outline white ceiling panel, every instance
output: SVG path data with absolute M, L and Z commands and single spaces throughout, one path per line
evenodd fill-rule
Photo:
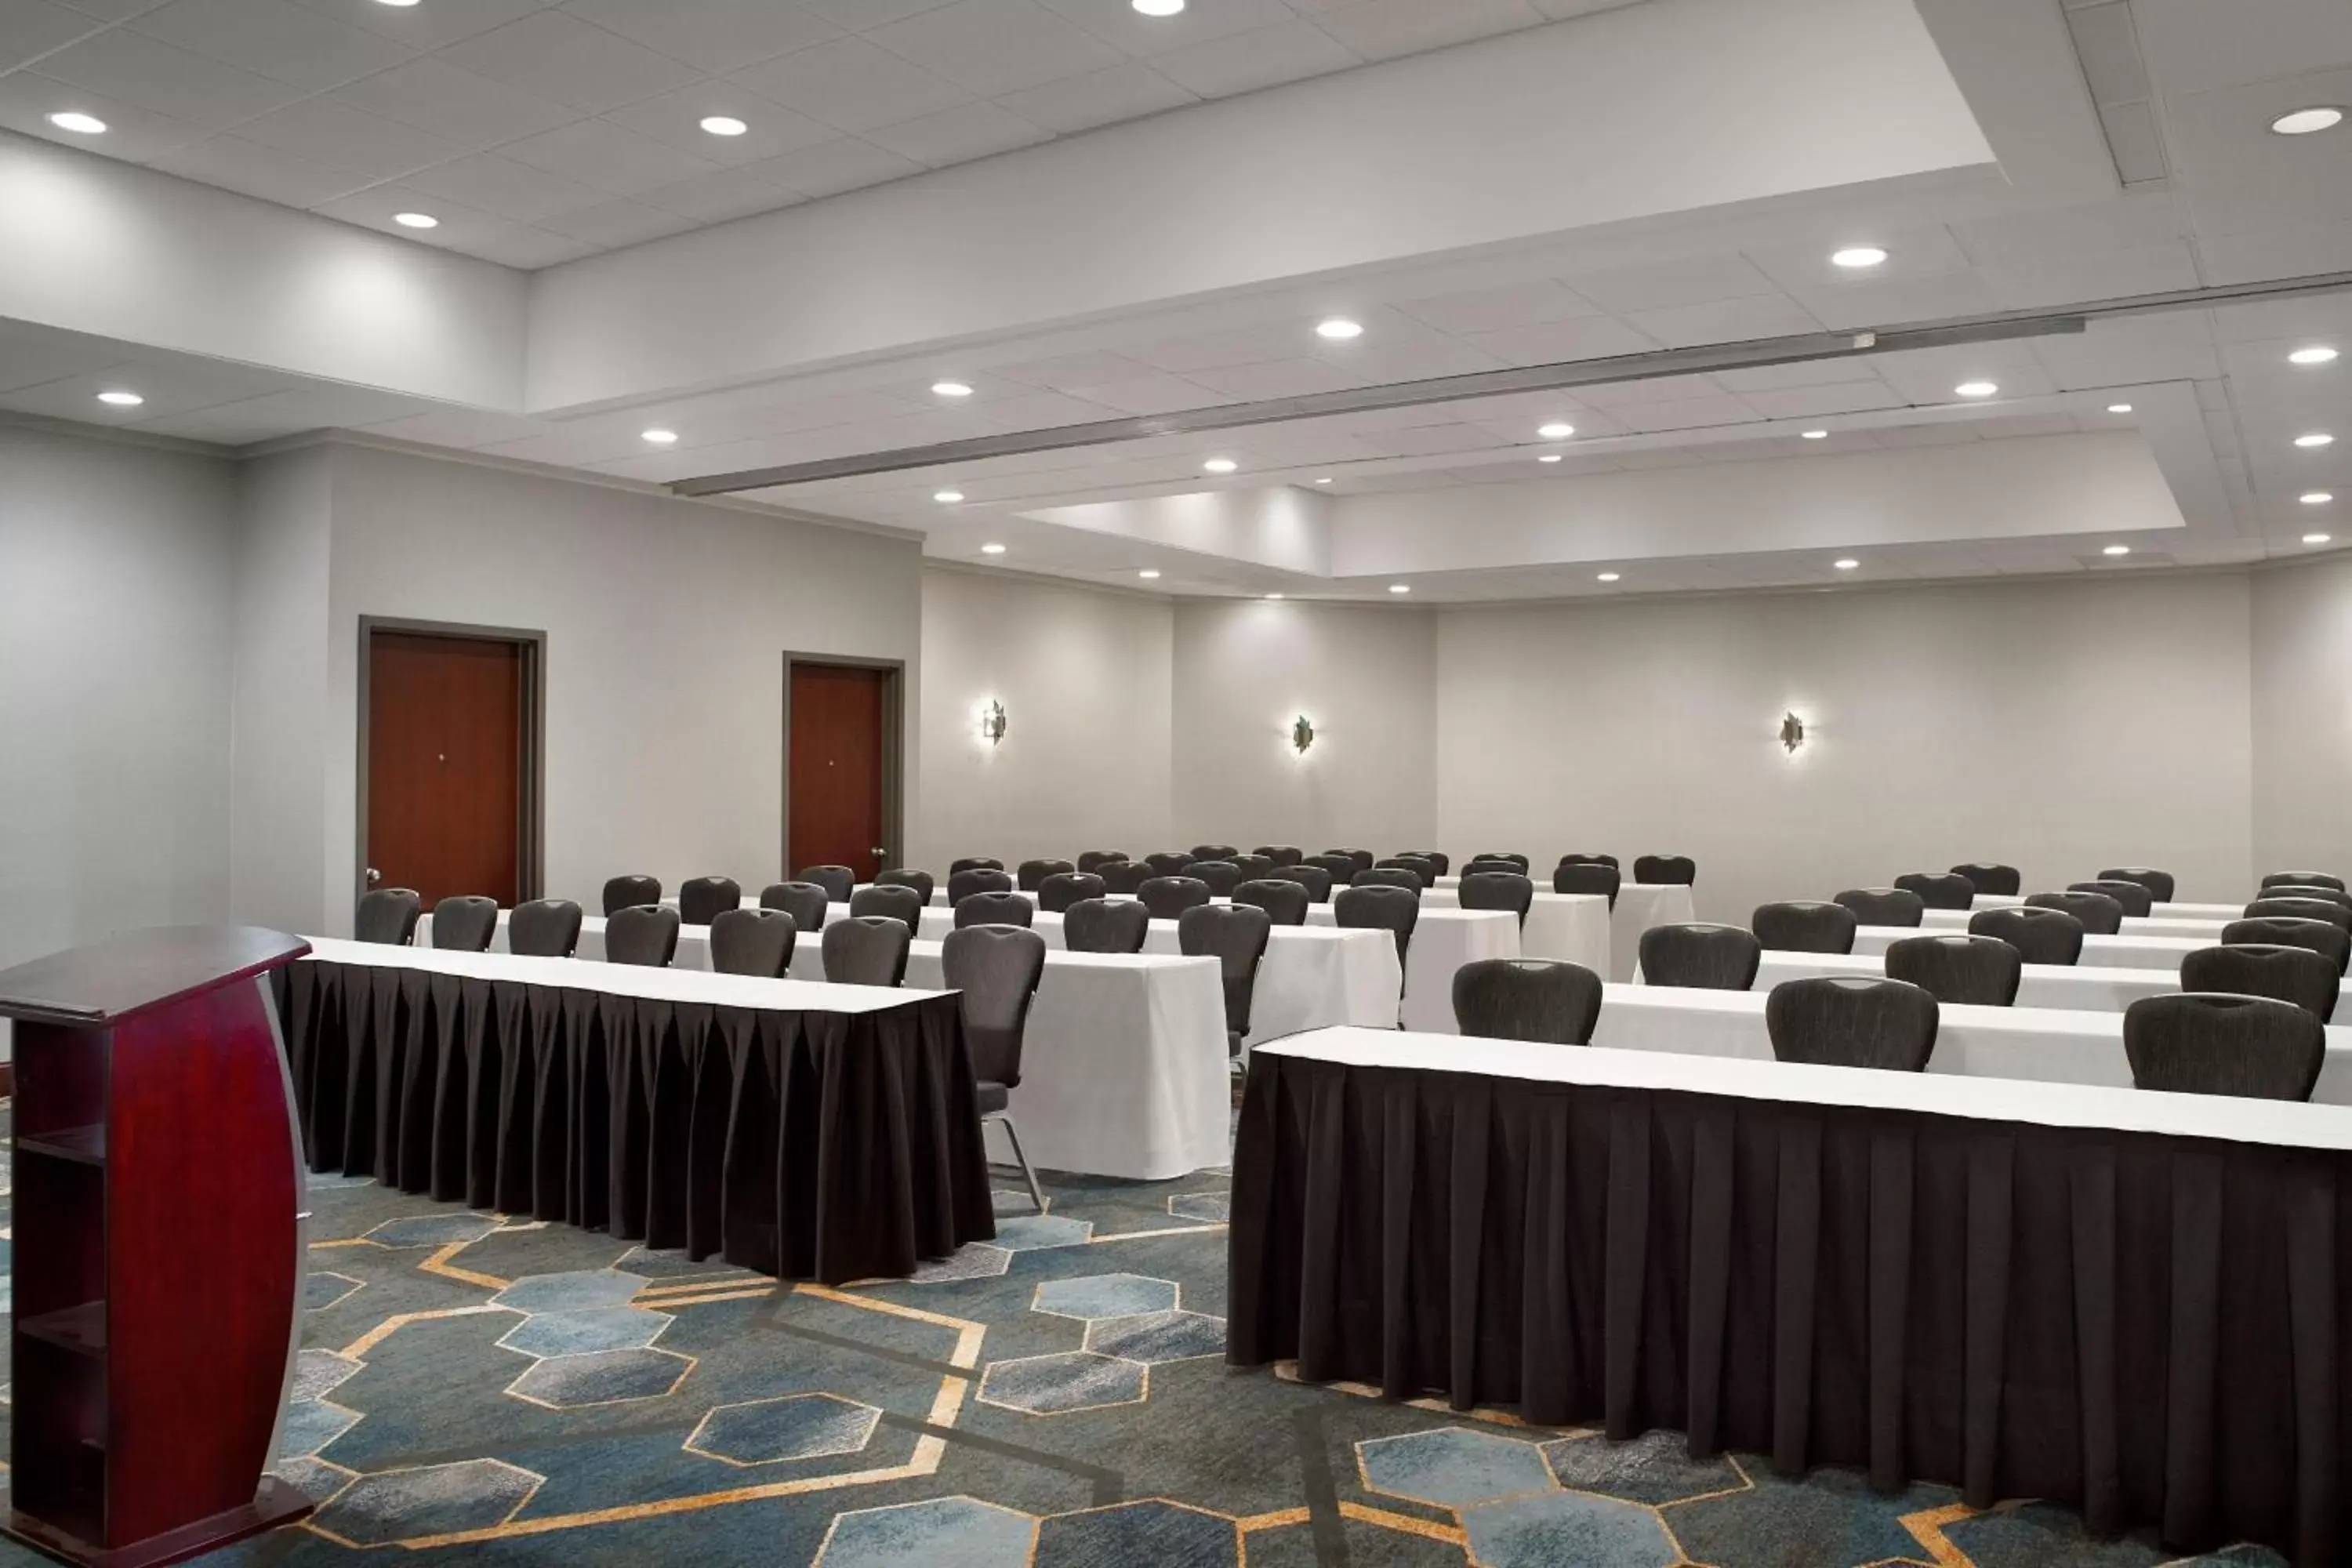
M 223 134 L 186 146 L 155 160 L 152 166 L 167 173 L 288 205 L 311 208 L 369 184 L 364 176 L 231 134 Z
M 665 0 L 658 5 L 647 5 L 644 0 L 564 0 L 564 9 L 582 18 L 709 73 L 730 71 L 839 36 L 847 29 L 810 6 L 771 0 Z
M 930 166 L 945 166 L 1005 152 L 1046 140 L 1051 133 L 992 102 L 978 101 L 963 104 L 869 132 L 869 138 L 891 153 Z
M 65 112 L 89 113 L 105 121 L 118 156 L 148 163 L 204 138 L 205 129 L 110 96 L 58 81 L 27 69 L 0 76 L 0 127 L 86 151 L 88 139 L 58 130 L 47 117 Z
M 136 19 L 134 30 L 198 55 L 314 93 L 404 63 L 415 52 L 404 46 L 286 0 L 170 0 Z
M 949 5 L 875 29 L 866 35 L 870 42 L 953 82 L 978 97 L 992 98 L 1115 66 L 1125 58 L 1118 48 L 1035 0 L 954 0 Z
M 0 72 L 26 65 L 92 32 L 100 25 L 91 16 L 44 0 L 11 0 L 0 9 Z
M 359 174 L 372 183 L 392 179 L 465 156 L 465 142 L 374 114 L 331 95 L 307 99 L 239 125 L 235 132 L 239 138 Z
M 634 103 L 685 85 L 698 74 L 695 68 L 563 11 L 542 10 L 439 51 L 447 63 L 583 112 L 595 113 Z
M 125 27 L 93 35 L 42 59 L 40 74 L 209 129 L 222 129 L 278 109 L 303 95 L 305 90 L 188 51 Z
M 1154 68 L 1187 89 L 1208 99 L 1257 90 L 1360 65 L 1361 57 L 1305 20 L 1294 20 L 1243 33 L 1213 38 L 1152 57 Z
M 807 198 L 819 198 L 920 173 L 925 165 L 855 137 L 840 137 L 750 165 L 750 172 Z
M 998 104 L 1023 120 L 1065 135 L 1199 102 L 1197 96 L 1146 64 L 1131 61 L 1003 95 Z

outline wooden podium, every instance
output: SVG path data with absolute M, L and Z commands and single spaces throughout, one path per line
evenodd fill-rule
M 298 1342 L 303 1180 L 289 1086 L 266 973 L 310 951 L 300 939 L 249 927 L 182 927 L 138 931 L 0 972 L 0 1016 L 15 1020 L 12 1495 L 0 1531 L 56 1559 L 123 1568 L 174 1563 L 305 1515 L 311 1505 L 299 1489 L 267 1475 Z

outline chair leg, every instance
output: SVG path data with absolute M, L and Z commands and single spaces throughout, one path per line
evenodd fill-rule
M 996 1118 L 1005 1128 L 1016 1159 L 1025 1179 L 1037 1212 L 1043 1214 L 1046 1212 L 1046 1206 L 1037 1177 L 1022 1144 L 1014 1123 L 1009 1115 Z

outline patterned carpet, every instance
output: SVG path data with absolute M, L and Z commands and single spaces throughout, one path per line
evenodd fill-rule
M 310 1521 L 209 1559 L 216 1563 L 339 1563 L 385 1547 L 476 1564 L 816 1564 L 828 1568 L 1244 1568 L 1720 1564 L 1722 1568 L 1830 1568 L 1902 1561 L 1945 1568 L 2137 1568 L 2168 1560 L 2147 1542 L 2092 1541 L 2067 1511 L 2024 1502 L 1978 1514 L 1939 1487 L 1880 1497 L 1853 1474 L 1826 1470 L 1792 1484 L 1744 1457 L 1695 1464 L 1667 1435 L 1616 1446 L 1586 1433 L 1528 1429 L 1500 1411 L 1471 1418 L 1223 1366 L 1225 1174 L 1152 1184 L 1047 1178 L 1052 1213 L 1031 1215 L 1025 1193 L 999 1192 L 1002 1234 L 909 1281 L 841 1290 L 796 1287 L 565 1228 L 467 1212 L 337 1178 L 316 1183 L 306 1338 L 282 1470 L 320 1501 Z M 0 1310 L 8 1302 L 9 1184 L 0 1163 Z M 2275 1564 L 2273 1553 L 2245 1551 L 2213 1561 Z M 6 1568 L 41 1560 L 0 1542 Z

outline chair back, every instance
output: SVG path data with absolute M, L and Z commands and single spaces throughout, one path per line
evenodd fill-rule
M 1152 920 L 1177 920 L 1189 909 L 1210 903 L 1213 896 L 1210 885 L 1197 878 L 1187 876 L 1166 876 L 1150 879 L 1141 884 L 1137 896 Z
M 2069 884 L 2068 891 L 2102 894 L 2115 900 L 2126 918 L 2145 918 L 2149 915 L 2154 900 L 2149 889 L 2138 881 L 2117 879 L 2102 879 Z
M 1219 960 L 1223 986 L 1229 1048 L 1237 1052 L 1242 1038 L 1247 1035 L 1255 980 L 1270 939 L 1271 921 L 1266 910 L 1247 903 L 1201 905 L 1182 911 L 1178 929 L 1180 950 L 1188 956 L 1212 956 Z
M 1951 868 L 1951 873 L 1967 878 L 1978 894 L 2002 896 L 2016 896 L 2021 892 L 2021 874 L 2017 868 L 1999 863 L 1966 863 Z
M 2226 944 L 2191 952 L 2182 962 L 2179 975 L 2182 991 L 2264 996 L 2303 1006 L 2325 1024 L 2330 1020 L 2339 1000 L 2344 977 L 2330 958 L 2300 945 Z
M 827 921 L 829 900 L 827 889 L 819 884 L 803 881 L 787 881 L 771 885 L 761 891 L 760 902 L 761 908 L 775 910 L 793 915 L 797 931 L 819 931 Z
M 2340 976 L 2352 963 L 2352 934 L 2328 922 L 2282 917 L 2242 919 L 2225 925 L 2221 940 L 2225 946 L 2245 943 L 2297 946 L 2316 952 L 2334 963 Z
M 1241 871 L 1243 881 L 1264 879 L 1274 870 L 1274 862 L 1268 858 L 1253 853 L 1234 855 L 1230 861 Z
M 719 875 L 691 879 L 679 887 L 678 905 L 682 924 L 709 926 L 719 912 L 741 907 L 741 891 L 736 881 Z
M 2023 963 L 2071 966 L 2077 964 L 2087 931 L 2084 920 L 2069 910 L 2028 905 L 1983 910 L 1971 915 L 1968 934 L 2000 940 L 2017 950 Z
M 1234 889 L 1234 903 L 1255 907 L 1265 911 L 1274 925 L 1297 927 L 1306 924 L 1310 900 L 1307 888 L 1294 880 L 1268 877 L 1244 882 Z
M 1036 891 L 1046 878 L 1059 874 L 1075 872 L 1077 868 L 1072 861 L 1055 858 L 1038 858 L 1023 861 L 1017 870 L 1017 887 L 1021 891 Z
M 1762 944 L 1753 932 L 1735 926 L 1696 922 L 1654 926 L 1643 932 L 1638 945 L 1640 973 L 1646 984 L 1744 992 L 1752 988 L 1760 965 Z
M 854 914 L 827 923 L 822 933 L 820 946 L 823 973 L 829 983 L 897 987 L 903 980 L 912 937 L 908 923 L 890 917 Z
M 1099 867 L 1095 874 L 1102 879 L 1107 893 L 1132 895 L 1138 893 L 1144 883 L 1159 874 L 1148 863 L 1123 861 L 1107 862 Z
M 830 902 L 847 903 L 857 887 L 856 874 L 850 867 L 837 865 L 821 865 L 803 868 L 796 880 L 824 887 Z
M 1622 870 L 1619 857 L 1607 854 L 1568 853 L 1560 858 L 1559 864 L 1563 866 L 1576 864 L 1591 864 L 1603 865 Z
M 1333 880 L 1331 873 L 1322 867 L 1303 863 L 1277 866 L 1270 875 L 1270 879 L 1290 882 L 1304 888 L 1311 903 L 1328 903 L 1330 900 Z
M 382 888 L 370 890 L 358 900 L 353 921 L 354 941 L 389 945 L 411 945 L 422 910 L 420 895 L 411 889 Z
M 1463 878 L 1485 872 L 1500 872 L 1509 874 L 1525 874 L 1525 868 L 1517 863 L 1518 857 L 1507 858 L 1491 856 L 1477 856 L 1464 863 L 1462 874 Z
M 1563 894 L 1596 894 L 1604 896 L 1612 911 L 1622 885 L 1622 873 L 1615 866 L 1591 859 L 1562 860 L 1553 874 L 1553 891 Z
M 957 992 L 975 1079 L 1013 1089 L 1020 1084 L 1026 1017 L 1045 966 L 1046 942 L 1033 930 L 998 925 L 974 925 L 953 930 L 941 944 L 941 967 L 944 984 Z
M 1467 870 L 1458 884 L 1459 905 L 1465 910 L 1494 910 L 1513 911 L 1524 930 L 1536 891 L 1532 879 L 1522 872 L 1504 869 Z
M 1408 868 L 1393 866 L 1380 866 L 1357 871 L 1350 885 L 1358 887 L 1390 887 L 1411 892 L 1417 898 L 1428 884 L 1419 873 Z
M 2323 921 L 2352 931 L 2352 910 L 2336 904 L 2309 898 L 2276 898 L 2263 897 L 2246 905 L 2242 912 L 2247 919 L 2278 917 Z
M 911 868 L 899 868 L 881 871 L 875 879 L 875 885 L 913 888 L 919 894 L 921 903 L 928 906 L 937 889 L 936 880 L 929 872 Z
M 1442 851 L 1431 849 L 1419 849 L 1402 852 L 1430 861 L 1439 877 L 1443 877 L 1449 874 L 1451 868 L 1450 857 Z M 1527 863 L 1524 857 L 1506 857 L 1519 860 L 1519 870 L 1527 870 Z
M 2308 1100 L 2326 1058 L 2326 1028 L 2308 1009 L 2269 997 L 2187 992 L 2142 997 L 2125 1012 L 2123 1035 L 2136 1089 L 2290 1100 Z
M 1419 887 L 1424 890 L 1434 886 L 1438 874 L 1434 863 L 1420 856 L 1402 855 L 1389 858 L 1377 862 L 1378 868 L 1410 871 L 1417 879 Z
M 947 887 L 948 902 L 952 907 L 974 894 L 992 892 L 1012 892 L 1015 887 L 1013 878 L 1000 868 L 972 868 L 950 873 Z
M 2131 867 L 2100 870 L 2097 879 L 2101 881 L 2127 881 L 2140 884 L 2148 889 L 2153 903 L 2168 903 L 2175 900 L 2176 879 L 2170 872 L 2142 867 Z
M 1920 986 L 1895 979 L 1852 976 L 1812 976 L 1788 981 L 1775 986 L 1766 1001 L 1766 1022 L 1776 1058 L 1781 1061 L 1917 1072 L 1926 1069 L 1937 1037 L 1939 1011 L 1937 998 Z
M 1912 891 L 1921 898 L 1924 907 L 1928 909 L 1966 910 L 1971 907 L 1978 889 L 1971 879 L 1955 872 L 1938 873 L 1910 873 L 1896 877 L 1893 885 L 1897 889 Z
M 436 950 L 482 952 L 488 951 L 497 931 L 499 909 L 496 900 L 478 896 L 454 896 L 438 900 L 433 911 L 432 945 Z
M 1360 868 L 1350 856 L 1337 851 L 1306 858 L 1302 864 L 1323 871 L 1334 888 L 1343 888 L 1351 884 Z
M 1265 845 L 1255 847 L 1255 853 L 1266 858 L 1272 867 L 1277 868 L 1299 864 L 1304 858 L 1304 851 L 1297 847 L 1282 845 Z
M 1859 921 L 1854 912 L 1840 902 L 1804 900 L 1760 904 L 1752 913 L 1750 929 L 1767 951 L 1843 954 L 1852 952 Z
M 958 930 L 975 925 L 991 924 L 1030 928 L 1038 908 L 1030 896 L 1012 891 L 986 891 L 969 895 L 954 903 L 952 924 Z
M 1190 862 L 1180 875 L 1205 883 L 1213 896 L 1229 897 L 1244 878 L 1241 868 L 1233 861 L 1224 858 Z
M 1523 875 L 1530 871 L 1532 863 L 1529 857 L 1514 852 L 1483 852 L 1473 858 L 1474 861 L 1483 862 L 1491 861 L 1505 863 Z M 1467 875 L 1470 868 L 1466 864 L 1463 874 Z M 1433 855 L 1430 858 L 1438 858 Z
M 517 905 L 509 915 L 509 952 L 518 956 L 570 958 L 575 956 L 583 922 L 583 910 L 575 901 L 561 899 L 543 899 Z
M 1080 852 L 1076 860 L 1076 870 L 1081 873 L 1094 873 L 1100 866 L 1115 861 L 1123 861 L 1128 858 L 1123 851 L 1110 850 L 1087 850 Z
M 1236 846 L 1226 844 L 1202 844 L 1194 846 L 1191 853 L 1193 861 L 1231 860 L 1239 851 Z
M 2063 892 L 2043 892 L 2026 896 L 2023 907 L 2063 910 L 2074 916 L 2082 924 L 2087 934 L 2112 935 L 2119 933 L 2124 907 L 2118 900 L 2101 892 L 2067 890 Z
M 1332 900 L 1336 925 L 1354 929 L 1386 929 L 1394 933 L 1401 964 L 1405 961 L 1419 913 L 1419 894 L 1416 889 L 1387 884 L 1357 884 L 1336 892 Z
M 1002 859 L 991 857 L 966 857 L 954 859 L 949 868 L 950 878 L 961 872 L 983 869 L 987 870 L 1003 871 L 1004 868 Z
M 2286 898 L 2313 900 L 2316 901 L 2335 904 L 2342 908 L 2352 909 L 2352 894 L 2319 885 L 2280 884 L 2261 889 L 2261 897 L 2266 900 Z
M 744 908 L 740 906 L 720 910 L 709 923 L 709 946 L 711 967 L 717 973 L 768 978 L 786 977 L 797 939 L 797 921 L 786 911 L 763 908 Z
M 2292 870 L 2269 874 L 2263 877 L 2261 885 L 2264 889 L 2278 885 L 2298 885 L 2328 887 L 2340 890 L 2347 890 L 2347 883 L 2342 878 L 2322 872 Z
M 1171 851 L 1148 853 L 1143 861 L 1155 875 L 1167 876 L 1181 875 L 1186 867 L 1199 858 L 1186 853 Z
M 1921 987 L 1942 1004 L 2012 1006 L 2021 981 L 2022 957 L 2014 946 L 1995 937 L 1941 933 L 1900 939 L 1888 945 L 1884 964 L 1887 977 Z
M 1076 952 L 1130 954 L 1143 951 L 1151 918 L 1149 908 L 1139 900 L 1083 900 L 1065 911 L 1063 932 L 1066 950 Z
M 1344 856 L 1349 858 L 1355 870 L 1360 871 L 1371 868 L 1377 859 L 1372 851 L 1358 847 L 1342 847 L 1332 850 L 1328 853 Z
M 1926 903 L 1920 894 L 1906 889 L 1875 888 L 1845 890 L 1837 894 L 1834 901 L 1852 911 L 1859 924 L 1885 927 L 1919 927 L 1923 922 Z
M 1586 966 L 1557 960 L 1488 959 L 1471 962 L 1456 971 L 1452 984 L 1452 999 L 1458 1027 L 1464 1036 L 1571 1046 L 1588 1045 L 1602 1007 L 1602 978 Z
M 611 963 L 667 969 L 674 961 L 681 921 L 679 911 L 666 905 L 632 905 L 607 917 L 604 936 L 604 960 Z
M 1037 890 L 1037 907 L 1044 911 L 1060 913 L 1080 900 L 1103 897 L 1108 890 L 1104 879 L 1097 874 L 1074 871 L 1055 874 L 1045 879 Z
M 602 914 L 608 918 L 625 908 L 661 903 L 664 888 L 657 878 L 640 875 L 624 875 L 608 879 L 602 890 Z
M 1645 855 L 1636 858 L 1633 879 L 1636 883 L 1675 885 L 1695 885 L 1696 863 L 1690 857 Z
M 916 889 L 899 885 L 872 885 L 856 890 L 849 901 L 849 912 L 852 917 L 882 917 L 898 921 L 908 928 L 910 934 L 919 926 L 925 901 Z

